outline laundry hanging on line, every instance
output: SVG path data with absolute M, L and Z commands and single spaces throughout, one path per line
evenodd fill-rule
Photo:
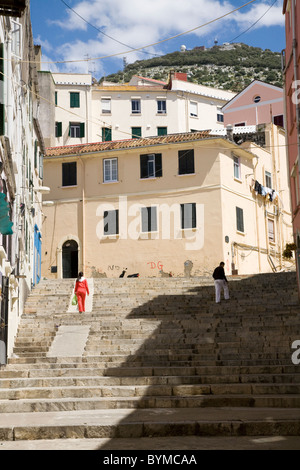
M 266 187 L 261 184 L 256 180 L 252 180 L 252 182 L 251 189 L 255 191 L 256 195 L 260 195 L 267 198 L 272 202 L 274 202 L 278 199 L 279 195 L 279 193 L 273 189 Z

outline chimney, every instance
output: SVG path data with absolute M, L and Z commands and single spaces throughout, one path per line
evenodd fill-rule
M 227 139 L 231 141 L 233 141 L 233 126 L 230 124 L 229 123 L 226 127 L 227 135 Z

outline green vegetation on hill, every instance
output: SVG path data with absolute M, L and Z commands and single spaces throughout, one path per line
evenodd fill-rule
M 145 60 L 140 60 L 126 66 L 123 71 L 105 77 L 105 80 L 117 83 L 128 82 L 133 75 L 141 75 L 148 78 L 167 81 L 170 71 L 183 72 L 187 73 L 189 81 L 196 83 L 238 92 L 240 91 L 256 79 L 261 80 L 282 88 L 281 56 L 279 52 L 273 52 L 269 49 L 263 50 L 257 47 L 252 47 L 245 44 L 238 43 L 219 46 L 215 46 L 209 49 L 203 50 L 200 48 L 196 48 L 182 52 L 177 51 L 166 55 Z

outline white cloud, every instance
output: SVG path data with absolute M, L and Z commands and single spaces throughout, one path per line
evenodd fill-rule
M 261 19 L 255 26 L 256 28 L 274 25 L 283 25 L 284 20 L 280 6 L 274 6 L 264 15 L 271 2 L 255 3 L 230 15 L 226 14 L 238 7 L 227 1 L 209 0 L 142 0 L 111 0 L 107 2 L 96 0 L 67 2 L 82 18 L 78 16 L 69 9 L 55 24 L 61 29 L 61 33 L 67 35 L 64 43 L 56 50 L 62 60 L 71 60 L 75 62 L 67 64 L 68 70 L 87 71 L 87 63 L 74 61 L 85 58 L 87 54 L 93 58 L 108 56 L 119 54 L 116 58 L 122 67 L 122 59 L 125 55 L 129 63 L 138 59 L 151 57 L 140 52 L 130 52 L 130 48 L 138 48 L 151 45 L 146 51 L 156 53 L 172 44 L 172 38 L 169 42 L 164 40 L 196 28 L 193 32 L 194 37 L 203 38 L 209 34 L 214 37 L 227 28 L 229 32 L 233 29 L 238 34 L 250 26 L 263 15 Z M 105 71 L 107 59 L 96 60 L 94 67 L 98 73 Z M 199 27 L 225 14 L 224 18 L 203 27 Z M 192 36 L 188 35 L 179 35 L 183 43 Z M 46 52 L 50 51 L 50 45 L 46 43 Z M 103 33 L 97 32 L 95 28 L 100 29 Z

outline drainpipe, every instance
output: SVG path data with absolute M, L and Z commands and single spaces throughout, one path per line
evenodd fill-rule
M 82 165 L 82 269 L 85 275 L 85 232 L 86 234 L 85 225 L 86 216 L 85 211 L 85 165 L 81 157 L 79 157 L 79 159 Z
M 12 37 L 10 30 L 7 34 L 7 63 L 6 67 L 7 67 L 6 73 L 7 77 L 6 84 L 6 90 L 7 98 L 6 96 L 7 108 L 7 123 L 6 134 L 11 144 L 12 131 L 13 127 L 13 109 L 12 86 L 12 76 L 11 59 Z

